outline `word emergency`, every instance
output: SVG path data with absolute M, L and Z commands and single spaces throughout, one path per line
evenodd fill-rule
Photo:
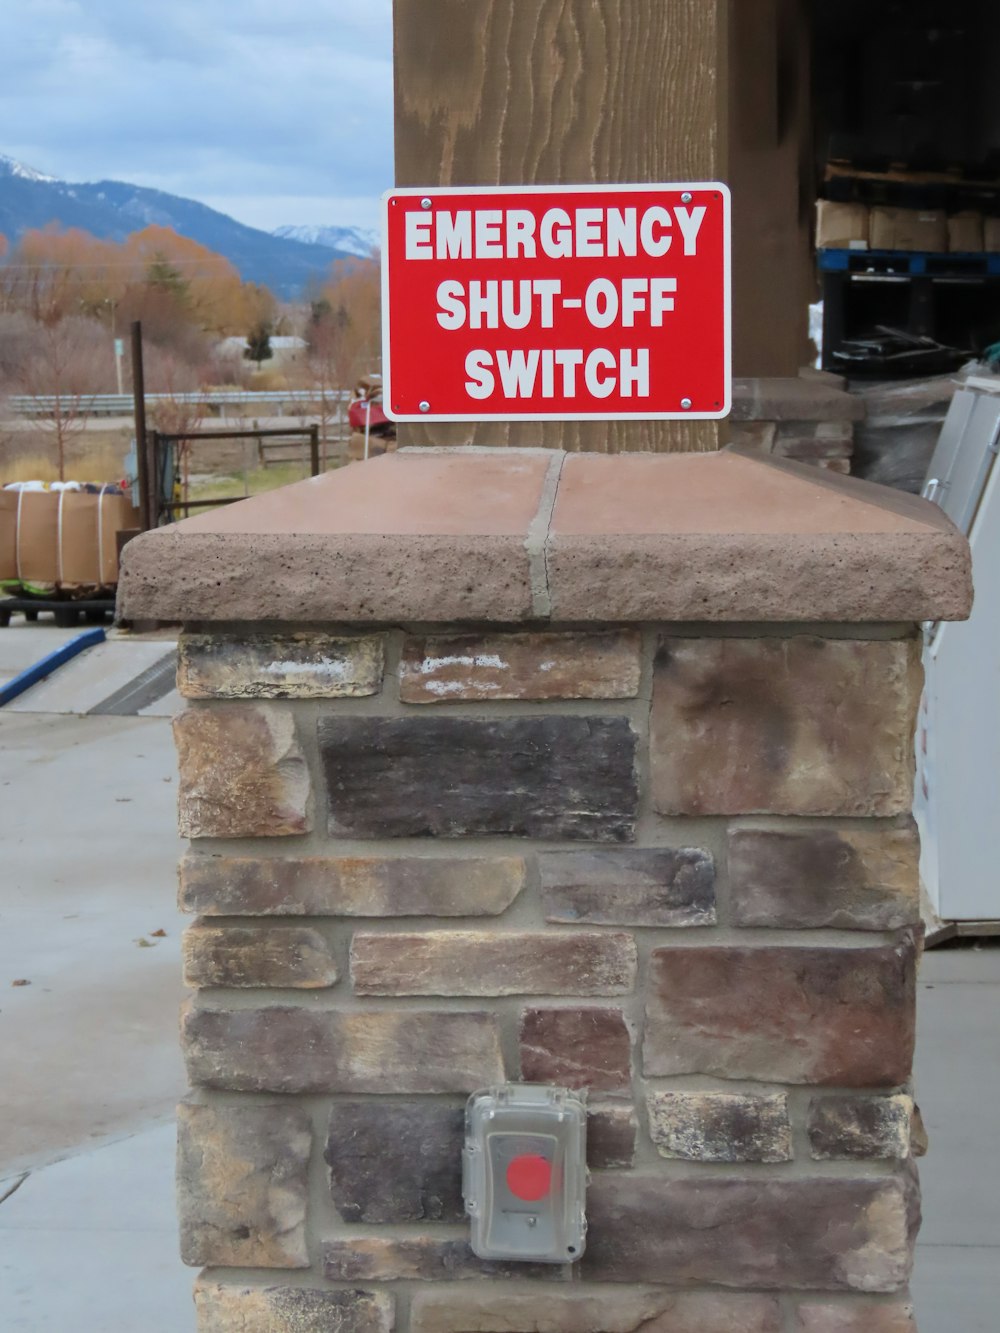
M 651 258 L 663 258 L 673 247 L 675 220 L 685 256 L 696 256 L 698 237 L 708 209 L 704 207 L 651 205 L 640 212 L 638 208 L 576 208 L 572 212 L 560 207 L 548 208 L 539 219 L 530 210 L 519 208 L 491 208 L 425 212 L 413 210 L 406 213 L 405 254 L 406 260 L 536 259 L 540 253 L 549 259 L 637 257 L 640 251 Z

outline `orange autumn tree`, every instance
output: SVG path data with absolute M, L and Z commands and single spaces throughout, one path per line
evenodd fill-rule
M 204 246 L 165 227 L 149 226 L 130 235 L 122 242 L 101 240 L 80 229 L 63 229 L 55 224 L 23 233 L 0 269 L 0 305 L 4 311 L 20 311 L 47 325 L 71 315 L 87 315 L 113 324 L 118 306 L 122 306 L 122 327 L 128 318 L 141 318 L 148 305 L 152 324 L 182 324 L 199 333 L 220 337 L 243 333 L 265 313 L 274 313 L 274 299 L 267 290 L 243 281 L 233 263 Z
M 5 311 L 23 312 L 38 322 L 49 325 L 69 316 L 98 313 L 124 287 L 125 278 L 119 258 L 119 247 L 113 242 L 102 241 L 79 228 L 62 229 L 55 223 L 44 228 L 25 231 L 10 252 L 9 257 L 0 267 L 0 301 Z

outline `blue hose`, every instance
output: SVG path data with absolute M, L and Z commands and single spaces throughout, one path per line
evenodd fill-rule
M 5 705 L 45 678 L 74 657 L 88 648 L 106 640 L 104 628 L 94 628 L 81 633 L 42 658 L 16 676 L 5 685 L 0 686 L 0 707 Z

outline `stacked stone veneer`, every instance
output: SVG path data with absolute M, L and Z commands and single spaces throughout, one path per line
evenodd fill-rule
M 826 372 L 805 371 L 799 378 L 747 379 L 734 381 L 732 415 L 720 428 L 726 443 L 754 449 L 778 459 L 789 459 L 846 476 L 851 471 L 857 425 L 867 416 L 864 399 L 846 391 L 846 379 Z
M 181 830 L 193 841 L 180 870 L 181 905 L 198 918 L 185 934 L 185 976 L 196 992 L 183 1014 L 183 1045 L 194 1093 L 180 1110 L 179 1185 L 183 1260 L 206 1269 L 195 1286 L 200 1333 L 894 1333 L 914 1331 L 906 1290 L 918 1215 L 911 1091 L 918 905 L 910 740 L 919 690 L 917 636 L 902 627 L 648 626 L 559 629 L 224 627 L 182 638 L 179 679 L 188 707 L 177 721 Z M 505 1079 L 553 1082 L 589 1092 L 589 1240 L 583 1262 L 563 1267 L 481 1263 L 469 1251 L 459 1183 L 465 1095 Z

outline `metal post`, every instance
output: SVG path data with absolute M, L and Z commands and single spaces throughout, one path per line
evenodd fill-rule
M 371 399 L 369 398 L 366 404 L 365 438 L 364 449 L 364 458 L 367 462 L 369 455 L 370 416 L 371 414 Z
M 150 498 L 150 477 L 146 423 L 143 354 L 141 321 L 134 321 L 131 326 L 131 352 L 134 410 L 134 420 L 139 498 L 139 519 L 141 531 L 146 531 L 155 525 L 158 516 L 151 511 Z
M 310 428 L 310 453 L 311 475 L 315 477 L 320 474 L 319 441 L 319 428 L 317 424 L 313 424 Z
M 162 497 L 160 486 L 164 452 L 161 448 L 159 432 L 155 431 L 147 432 L 147 473 L 149 480 L 149 506 L 151 518 L 151 526 L 159 526 Z

